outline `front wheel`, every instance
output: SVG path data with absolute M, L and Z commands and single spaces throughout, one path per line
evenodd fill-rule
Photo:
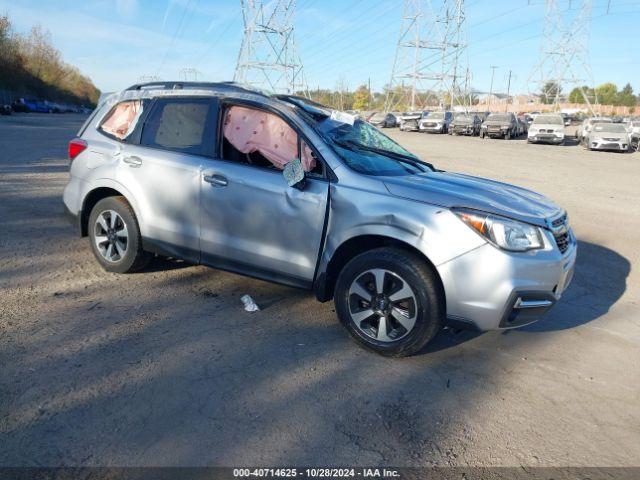
M 103 198 L 93 207 L 89 219 L 88 229 L 92 250 L 96 258 L 103 268 L 109 272 L 124 273 L 135 272 L 145 267 L 150 259 L 150 255 L 142 249 L 142 240 L 137 220 L 131 207 L 123 196 Z
M 435 273 L 425 261 L 415 254 L 394 248 L 380 248 L 355 256 L 341 271 L 336 286 L 334 295 L 337 315 L 354 339 L 363 346 L 384 355 L 398 357 L 411 355 L 419 351 L 436 335 L 444 321 L 445 312 L 444 297 Z

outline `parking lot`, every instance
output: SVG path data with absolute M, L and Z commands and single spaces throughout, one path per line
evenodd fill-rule
M 156 259 L 144 273 L 117 276 L 100 270 L 85 239 L 78 238 L 66 219 L 61 198 L 67 175 L 66 145 L 85 117 L 80 116 L 23 114 L 0 119 L 0 466 L 106 465 L 135 466 L 273 465 L 514 466 L 637 466 L 640 453 L 640 153 L 587 152 L 579 146 L 528 145 L 525 140 L 488 140 L 385 130 L 401 144 L 442 169 L 473 174 L 520 185 L 544 193 L 566 208 L 580 245 L 575 277 L 564 298 L 543 321 L 514 331 L 483 333 L 443 331 L 423 354 L 403 359 L 387 359 L 359 348 L 338 323 L 332 303 L 318 304 L 310 293 L 176 261 Z M 239 297 L 248 292 L 263 309 L 255 314 L 245 312 Z

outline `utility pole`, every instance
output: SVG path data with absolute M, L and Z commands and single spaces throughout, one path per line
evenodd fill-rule
M 506 103 L 505 112 L 508 112 L 509 101 L 510 95 L 510 88 L 512 75 L 512 71 L 510 70 L 509 69 L 508 81 L 507 92 Z
M 488 105 L 492 104 L 493 86 L 495 71 L 498 67 L 496 66 L 490 66 L 490 67 L 492 70 L 491 81 L 490 85 L 489 100 Z
M 435 95 L 443 108 L 451 107 L 469 97 L 463 92 L 464 76 L 459 72 L 465 72 L 467 65 L 461 65 L 467 48 L 466 35 L 466 20 L 464 0 L 404 0 L 400 31 L 385 104 L 385 111 L 408 106 L 412 110 L 423 107 L 427 97 Z M 403 88 L 396 90 L 406 82 L 410 86 L 408 91 Z
M 293 94 L 301 91 L 308 97 L 308 89 L 303 72 L 303 65 L 298 54 L 294 36 L 293 17 L 295 9 L 295 0 L 275 0 L 267 3 L 262 0 L 240 0 L 243 15 L 244 33 L 234 77 L 235 81 L 276 93 Z
M 593 86 L 593 78 L 588 58 L 588 48 L 593 0 L 581 0 L 579 6 L 575 9 L 560 9 L 560 0 L 545 0 L 545 23 L 538 62 L 533 69 L 528 81 L 530 94 L 532 85 L 538 85 L 538 89 L 535 93 L 541 92 L 546 98 L 550 98 L 557 110 L 561 99 L 561 88 L 575 87 L 579 89 L 588 108 L 593 114 L 593 106 L 588 94 L 584 88 L 585 83 Z

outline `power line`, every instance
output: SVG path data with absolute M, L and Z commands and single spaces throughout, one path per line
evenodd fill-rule
M 181 17 L 175 32 L 172 37 L 171 41 L 164 54 L 159 67 L 156 72 L 158 76 L 161 72 L 167 59 L 169 53 L 173 47 L 176 40 L 182 28 L 183 23 L 187 13 L 193 0 L 187 0 Z

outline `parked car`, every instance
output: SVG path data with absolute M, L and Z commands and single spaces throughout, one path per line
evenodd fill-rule
M 640 151 L 640 133 L 631 133 L 630 136 L 630 150 L 633 151 Z
M 482 123 L 480 136 L 483 138 L 503 138 L 508 140 L 512 138 L 516 138 L 519 134 L 520 127 L 514 114 L 512 113 L 493 113 Z
M 584 139 L 592 129 L 594 124 L 599 123 L 612 123 L 612 119 L 605 117 L 591 117 L 583 120 L 583 122 L 580 128 L 576 130 L 576 137 L 579 142 L 583 143 Z
M 564 126 L 570 126 L 572 122 L 572 118 L 568 114 L 562 113 L 563 122 Z
M 559 145 L 564 144 L 565 133 L 564 132 L 564 120 L 561 115 L 553 114 L 541 114 L 536 117 L 529 129 L 527 140 L 528 143 L 549 143 Z
M 440 111 L 438 112 L 434 112 L 428 113 L 428 116 L 423 116 L 419 123 L 419 131 L 425 133 L 447 133 L 451 122 L 453 119 L 453 113 L 449 111 Z
M 517 125 L 517 136 L 519 137 L 525 135 L 527 135 L 528 131 L 528 125 L 524 119 L 520 117 L 516 117 Z
M 634 119 L 630 119 L 626 124 L 626 126 L 627 130 L 630 135 L 636 134 L 640 134 L 640 120 Z
M 364 346 L 385 355 L 402 356 L 420 351 L 445 324 L 484 330 L 516 327 L 536 321 L 558 301 L 572 279 L 577 247 L 564 210 L 537 193 L 511 185 L 437 169 L 360 119 L 290 95 L 269 96 L 232 83 L 157 83 L 134 86 L 111 97 L 95 111 L 69 145 L 70 177 L 62 199 L 80 235 L 89 237 L 89 245 L 98 262 L 106 271 L 124 273 L 141 270 L 156 253 L 310 290 L 322 301 L 334 300 L 338 318 L 354 338 Z
M 391 113 L 378 112 L 371 117 L 369 121 L 372 125 L 377 126 L 383 128 L 391 128 L 396 126 L 397 121 L 395 116 Z
M 630 137 L 623 123 L 603 122 L 605 123 L 595 123 L 583 140 L 583 146 L 591 150 L 599 150 L 620 151 L 625 152 L 629 150 L 630 146 Z
M 452 135 L 466 135 L 477 136 L 479 135 L 482 122 L 479 116 L 473 113 L 457 113 L 455 116 L 449 126 L 449 133 Z
M 426 118 L 430 113 L 426 111 L 424 112 L 410 112 L 403 114 L 400 118 L 400 123 L 399 127 L 401 131 L 419 131 L 419 124 L 420 120 Z

